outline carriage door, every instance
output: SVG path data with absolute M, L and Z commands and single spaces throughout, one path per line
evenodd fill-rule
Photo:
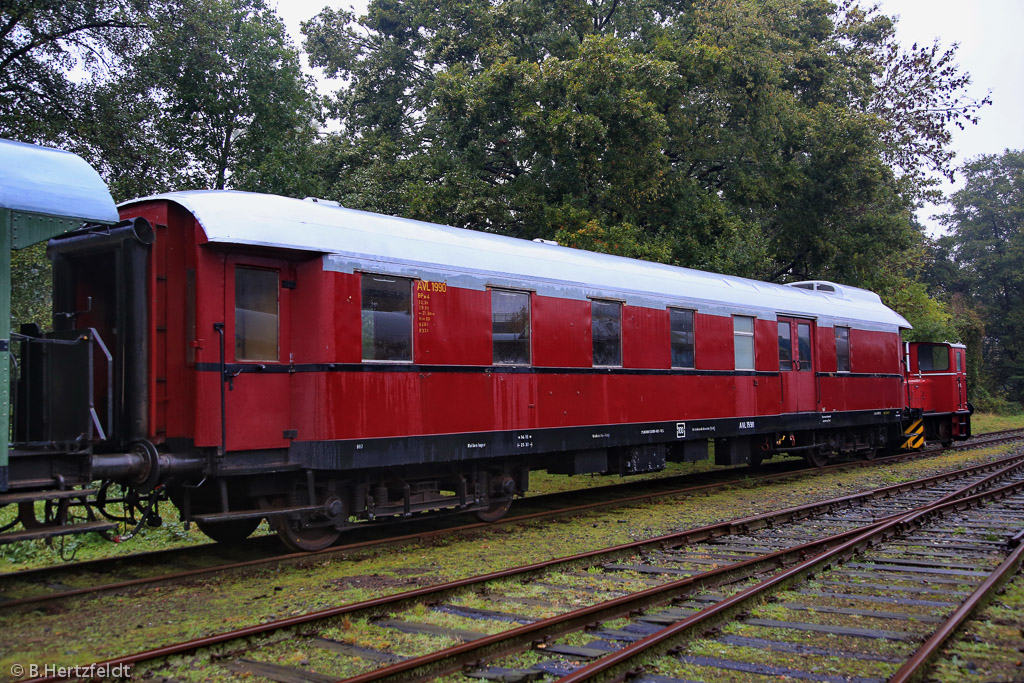
M 953 352 L 955 360 L 957 395 L 957 404 L 955 409 L 959 411 L 963 411 L 968 409 L 967 402 L 966 372 L 965 361 L 965 349 L 957 346 L 953 346 Z
M 781 383 L 780 412 L 801 412 L 817 410 L 817 394 L 815 378 L 813 350 L 814 321 L 778 316 L 779 364 Z
M 290 331 L 287 324 L 290 319 L 290 289 L 295 286 L 291 266 L 283 261 L 250 257 L 230 257 L 226 263 L 225 280 L 226 302 L 226 355 L 229 377 L 226 397 L 227 449 L 234 450 L 280 448 L 289 446 L 286 433 L 290 428 Z

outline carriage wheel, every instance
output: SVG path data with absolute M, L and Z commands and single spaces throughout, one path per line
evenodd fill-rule
M 481 522 L 490 523 L 495 522 L 503 518 L 508 512 L 512 504 L 512 496 L 508 496 L 490 504 L 487 508 L 473 512 L 474 516 Z
M 341 532 L 333 527 L 301 527 L 301 521 L 286 519 L 282 519 L 277 522 L 276 530 L 279 538 L 285 546 L 292 550 L 299 552 L 311 552 L 321 550 L 330 546 L 338 540 Z
M 249 537 L 261 522 L 261 518 L 252 518 L 227 521 L 206 523 L 197 521 L 195 522 L 200 531 L 214 541 L 223 545 L 234 545 L 240 543 Z
M 495 522 L 503 518 L 509 512 L 516 489 L 516 485 L 514 479 L 506 473 L 496 475 L 489 481 L 490 490 L 488 507 L 473 511 L 474 516 L 480 521 L 487 523 Z
M 314 552 L 328 547 L 337 541 L 341 534 L 339 530 L 333 526 L 305 527 L 301 519 L 292 519 L 282 516 L 268 518 L 271 528 L 275 530 L 282 543 L 291 550 L 298 552 Z M 271 498 L 262 498 L 259 505 L 269 512 L 276 508 L 280 508 L 289 506 L 288 497 L 281 495 Z M 344 510 L 338 516 L 344 519 Z
M 828 463 L 831 455 L 823 449 L 814 448 L 806 453 L 805 458 L 809 465 L 819 468 L 824 468 Z

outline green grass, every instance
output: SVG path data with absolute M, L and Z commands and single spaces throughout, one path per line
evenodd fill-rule
M 931 675 L 932 679 L 945 683 L 960 683 L 965 680 L 994 681 L 1024 681 L 1024 657 L 1021 649 L 1024 643 L 1024 577 L 1018 575 L 979 612 L 963 625 L 956 635 L 947 643 L 942 656 Z
M 1024 429 L 1024 414 L 1006 415 L 1000 415 L 992 413 L 975 413 L 971 418 L 972 433 L 976 434 L 980 434 L 988 432 L 1015 429 Z

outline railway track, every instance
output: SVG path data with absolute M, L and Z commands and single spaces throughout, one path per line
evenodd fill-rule
M 981 467 L 710 526 L 303 615 L 165 647 L 105 662 L 104 666 L 136 665 L 135 675 L 159 672 L 171 657 L 189 656 L 190 667 L 220 666 L 222 671 L 283 681 L 352 678 L 353 682 L 417 680 L 459 671 L 471 664 L 470 676 L 508 683 L 542 676 L 616 678 L 637 666 L 633 658 L 662 654 L 713 623 L 765 599 L 757 590 L 779 590 L 867 548 L 862 564 L 879 565 L 887 547 L 876 545 L 905 531 L 912 522 L 959 510 L 965 515 L 983 500 L 977 491 L 1001 486 L 992 496 L 1018 495 L 1012 504 L 1019 506 L 1001 533 L 1021 528 L 1024 515 L 1024 455 Z M 414 657 L 359 643 L 383 632 L 436 641 L 410 647 L 429 651 Z M 283 652 L 297 649 L 317 653 L 301 660 L 307 668 L 279 664 Z M 947 590 L 942 599 L 908 597 L 903 609 L 934 607 L 909 601 L 948 602 Z M 437 623 L 436 616 L 479 625 L 476 630 Z M 902 559 L 899 567 L 922 567 L 940 560 Z M 1005 545 L 1000 537 L 979 544 L 993 553 Z M 357 620 L 370 635 L 351 632 Z M 815 614 L 846 614 L 810 607 Z M 832 589 L 834 600 L 853 600 Z M 890 660 L 853 659 L 893 665 Z M 452 647 L 436 646 L 458 640 L 466 641 Z M 753 576 L 761 579 L 758 585 L 746 587 Z M 327 670 L 310 667 L 311 658 Z M 512 666 L 496 659 L 513 657 Z M 916 618 L 930 627 L 933 619 Z M 823 596 L 807 594 L 804 602 Z M 969 521 L 965 529 L 985 522 Z
M 281 553 L 279 544 L 271 537 L 252 538 L 241 547 L 225 548 L 214 544 L 170 549 L 35 569 L 0 575 L 0 612 L 17 608 L 35 607 L 67 598 L 106 594 L 133 589 L 173 584 L 180 581 L 209 578 L 223 573 L 293 566 L 314 559 L 328 559 L 371 548 L 399 545 L 445 534 L 465 533 L 499 524 L 519 524 L 535 520 L 577 515 L 585 511 L 633 504 L 656 498 L 707 493 L 718 488 L 783 479 L 808 472 L 807 467 L 795 468 L 796 461 L 784 461 L 761 469 L 767 471 L 756 477 L 720 479 L 720 472 L 709 473 L 709 483 L 693 484 L 693 475 L 529 497 L 520 506 L 525 511 L 495 523 L 450 524 L 457 516 L 428 519 L 420 524 L 367 525 L 367 529 L 353 532 L 357 540 L 313 553 Z M 934 454 L 946 449 L 935 448 L 920 452 L 891 456 L 870 461 L 848 461 L 809 471 L 834 471 L 853 467 L 876 466 Z M 1007 430 L 982 435 L 970 441 L 952 446 L 953 451 L 1002 443 L 1021 438 L 1024 430 Z M 387 535 L 397 528 L 406 533 L 396 536 Z M 175 567 L 176 571 L 166 572 L 167 566 Z M 691 485 L 678 487 L 684 480 Z
M 600 657 L 561 676 L 561 683 L 617 680 L 653 655 L 660 658 L 634 679 L 639 683 L 674 683 L 682 677 L 739 680 L 752 675 L 816 680 L 901 683 L 918 678 L 954 631 L 1020 569 L 1024 555 L 1024 480 L 1020 479 L 998 490 L 920 509 L 877 524 L 840 545 L 730 596 L 713 596 L 711 604 L 688 603 L 689 613 L 662 629 L 653 618 L 650 631 L 610 655 Z M 823 634 L 813 646 L 800 642 L 805 633 Z M 699 643 L 688 642 L 713 626 L 715 634 Z M 860 675 L 866 661 L 872 664 L 867 675 Z
M 372 525 L 353 533 L 359 540 L 313 553 L 280 553 L 280 546 L 268 537 L 253 538 L 242 547 L 224 548 L 215 544 L 163 550 L 42 568 L 0 575 L 0 610 L 36 605 L 68 597 L 106 593 L 142 587 L 171 584 L 177 581 L 209 577 L 220 573 L 256 569 L 260 567 L 285 567 L 305 562 L 311 558 L 326 559 L 370 548 L 402 544 L 444 534 L 463 533 L 495 525 L 482 523 L 444 525 L 442 520 L 453 520 L 457 515 L 426 520 L 421 524 L 402 524 L 402 531 L 412 531 L 395 537 L 386 535 L 399 525 Z M 695 476 L 678 477 L 530 497 L 520 507 L 527 509 L 522 513 L 502 520 L 496 524 L 515 524 L 533 520 L 575 515 L 588 510 L 621 506 L 661 497 L 691 495 L 729 486 L 769 481 L 800 475 L 806 468 L 794 469 L 795 461 L 782 461 L 759 477 L 722 480 L 712 474 L 710 483 L 676 487 L 682 481 L 692 482 Z M 1021 438 L 1022 430 L 1008 430 L 983 435 L 971 441 L 953 446 L 953 451 L 996 444 Z M 824 471 L 884 464 L 933 454 L 944 449 L 937 449 L 882 458 L 873 461 L 851 461 L 819 468 Z M 159 571 L 168 566 L 182 568 L 173 572 Z M 645 493 L 635 494 L 642 487 Z

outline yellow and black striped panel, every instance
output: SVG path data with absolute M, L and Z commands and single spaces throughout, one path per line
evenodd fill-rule
M 917 419 L 903 435 L 904 441 L 902 445 L 902 449 L 907 450 L 915 450 L 924 447 L 925 440 L 923 419 Z

